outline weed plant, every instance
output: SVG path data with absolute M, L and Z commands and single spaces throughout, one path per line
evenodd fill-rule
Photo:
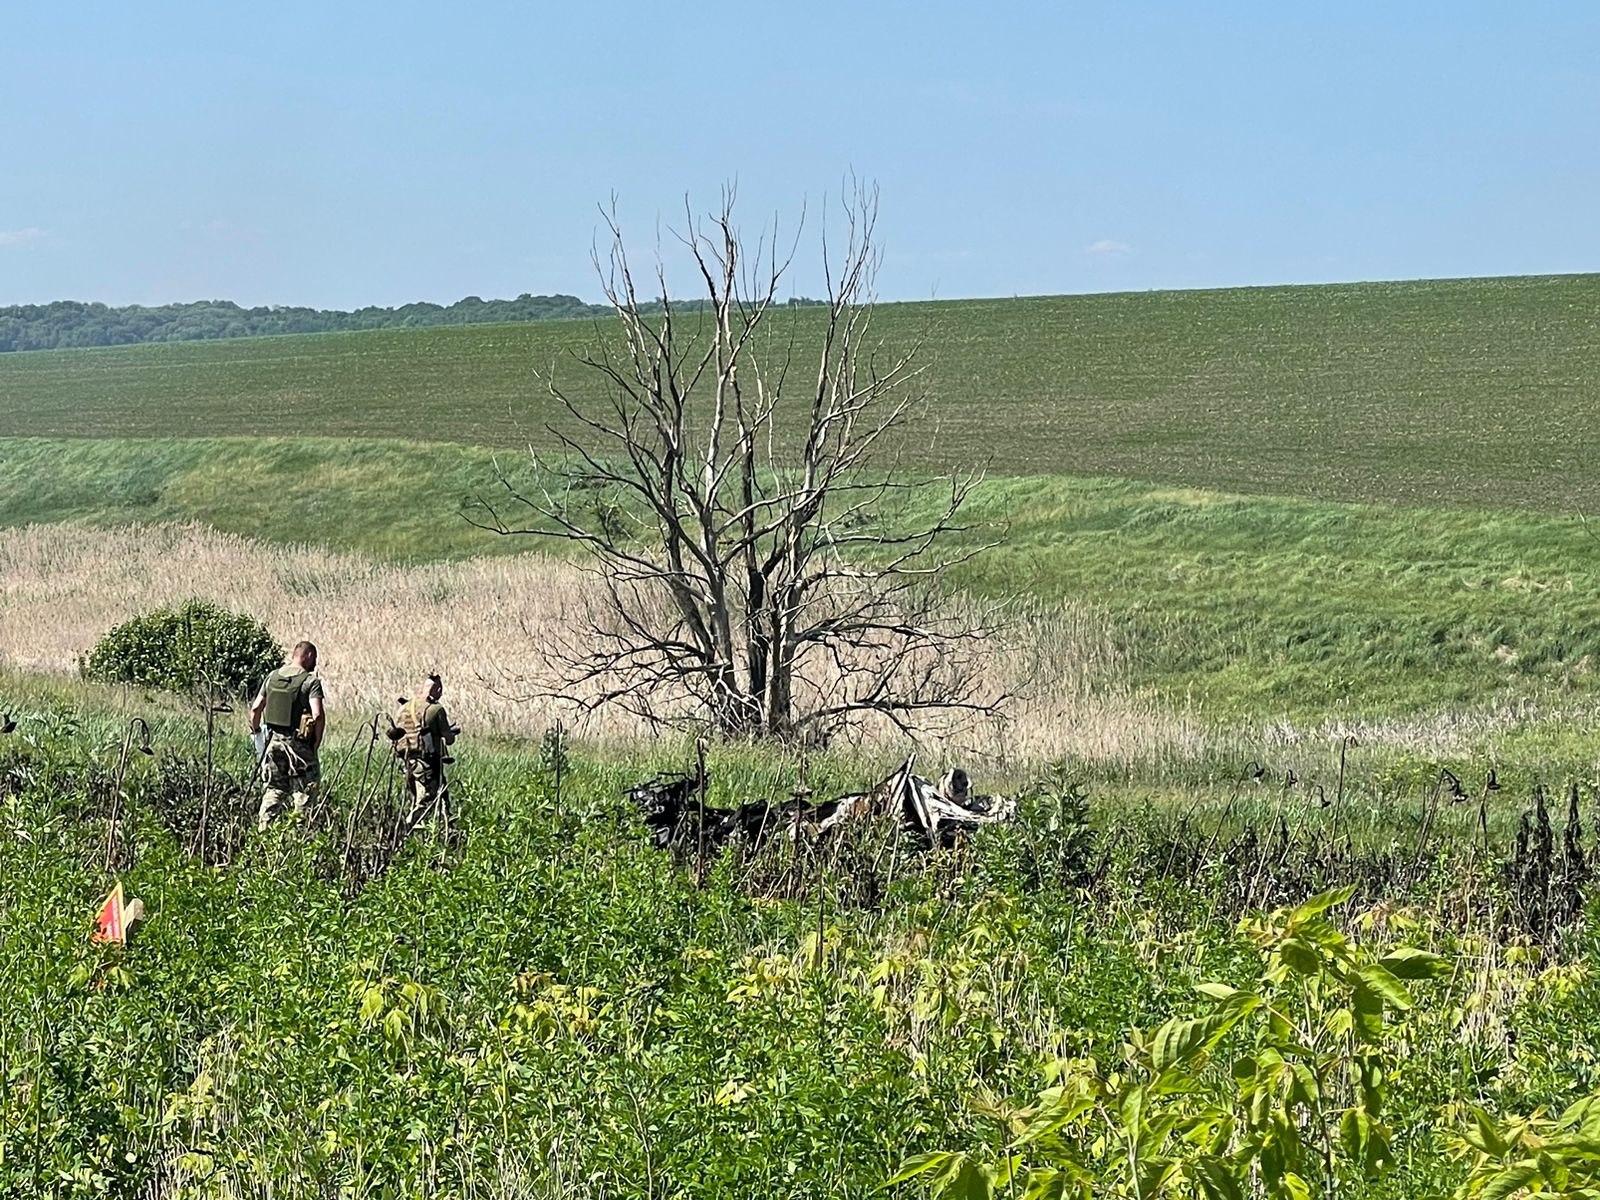
M 108 717 L 44 707 L 24 714 L 0 751 L 0 1192 L 22 1195 L 868 1196 L 918 1153 L 997 1153 L 995 1113 L 1029 1104 L 1063 1060 L 1114 1061 L 1131 1034 L 1195 1012 L 1197 982 L 1254 988 L 1264 967 L 1239 913 L 1313 881 L 1290 874 L 1228 902 L 1219 887 L 1245 869 L 1216 851 L 1156 870 L 1180 825 L 1106 820 L 1071 779 L 1055 774 L 1029 789 L 1022 820 L 950 851 L 917 852 L 872 826 L 831 844 L 803 842 L 682 862 L 653 848 L 621 792 L 643 765 L 548 740 L 541 750 L 464 754 L 451 830 L 422 828 L 368 861 L 350 853 L 381 835 L 378 774 L 338 773 L 320 810 L 252 834 L 248 752 L 233 740 L 208 770 L 192 721 L 155 721 L 151 756 L 129 751 L 128 728 Z M 1401 944 L 1441 955 L 1449 970 L 1419 994 L 1382 1114 L 1394 1170 L 1369 1183 L 1356 1171 L 1339 1195 L 1401 1196 L 1449 1191 L 1476 1167 L 1447 1157 L 1460 1123 L 1444 1110 L 1470 1102 L 1507 1117 L 1569 1102 L 1597 1081 L 1591 1043 L 1600 1026 L 1596 948 L 1581 913 L 1554 938 L 1508 919 L 1508 843 L 1493 862 L 1441 833 L 1441 856 L 1428 871 L 1369 878 L 1349 921 L 1379 958 Z M 714 760 L 712 803 L 779 794 L 800 782 L 787 767 L 748 755 Z M 148 909 L 125 949 L 90 943 L 91 915 L 114 877 Z M 841 761 L 807 766 L 814 789 L 860 785 Z M 1275 872 L 1283 848 L 1259 841 L 1258 871 Z M 197 792 L 209 796 L 208 835 L 196 838 Z

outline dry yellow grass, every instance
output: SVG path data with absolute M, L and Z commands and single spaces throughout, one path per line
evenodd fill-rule
M 318 643 L 332 711 L 362 720 L 411 691 L 425 669 L 444 674 L 451 711 L 472 731 L 532 736 L 562 716 L 578 735 L 607 743 L 646 737 L 647 729 L 627 714 L 606 711 L 582 719 L 548 701 L 518 701 L 519 680 L 549 670 L 541 652 L 592 592 L 590 579 L 572 562 L 535 554 L 404 567 L 322 548 L 277 548 L 193 524 L 114 529 L 58 524 L 0 531 L 0 663 L 20 671 L 69 674 L 105 630 L 136 613 L 199 596 L 257 616 L 286 644 L 305 636 Z M 1013 766 L 1068 755 L 1126 765 L 1198 754 L 1205 735 L 1195 722 L 1131 697 L 1118 683 L 1118 660 L 1109 628 L 1095 614 L 1067 610 L 1022 616 L 1008 647 L 995 647 L 982 657 L 993 688 L 1019 693 L 1006 723 L 972 723 L 939 732 L 938 755 Z M 891 735 L 879 732 L 867 740 L 878 745 Z

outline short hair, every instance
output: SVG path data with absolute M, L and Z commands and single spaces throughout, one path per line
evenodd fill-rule
M 291 653 L 294 658 L 300 658 L 304 656 L 308 656 L 314 659 L 317 657 L 317 648 L 312 642 L 305 640 L 301 640 L 295 644 Z

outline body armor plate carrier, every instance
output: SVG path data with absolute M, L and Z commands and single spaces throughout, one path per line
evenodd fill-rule
M 434 706 L 416 701 L 409 701 L 401 707 L 396 723 L 403 736 L 394 742 L 395 752 L 403 756 L 430 759 L 437 756 L 440 750 L 436 737 L 428 726 L 428 719 Z
M 268 678 L 264 688 L 265 698 L 264 723 L 274 730 L 282 733 L 299 734 L 304 718 L 309 715 L 310 707 L 304 692 L 310 671 L 299 671 L 289 677 L 275 671 Z

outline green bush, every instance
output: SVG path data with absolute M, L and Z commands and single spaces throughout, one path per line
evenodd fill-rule
M 110 630 L 97 643 L 84 665 L 84 675 L 91 679 L 159 688 L 185 694 L 209 683 L 213 689 L 233 695 L 247 695 L 267 673 L 282 663 L 284 651 L 263 624 L 249 616 L 234 613 L 206 601 L 192 600 L 179 607 L 160 609 L 134 618 Z

